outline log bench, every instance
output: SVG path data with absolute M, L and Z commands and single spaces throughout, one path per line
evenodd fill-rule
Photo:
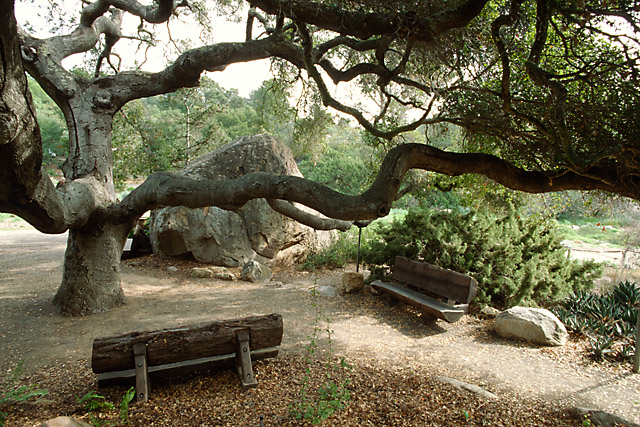
M 457 321 L 468 309 L 468 305 L 477 293 L 477 281 L 472 277 L 450 270 L 438 267 L 425 262 L 413 261 L 407 258 L 398 256 L 396 257 L 392 275 L 392 279 L 401 283 L 376 281 L 371 283 L 371 287 L 374 292 L 383 292 L 393 297 L 416 307 L 425 315 L 430 318 L 435 317 L 451 323 Z M 446 302 L 441 301 L 435 298 L 444 298 Z
M 92 360 L 92 371 L 98 374 L 98 386 L 135 381 L 137 401 L 147 401 L 149 393 L 149 377 L 163 377 L 181 375 L 205 371 L 215 368 L 224 368 L 235 367 L 240 379 L 243 389 L 256 386 L 257 382 L 252 369 L 252 361 L 277 356 L 283 333 L 282 317 L 278 313 L 231 320 L 218 321 L 154 331 L 135 332 L 124 335 L 95 339 L 93 343 Z

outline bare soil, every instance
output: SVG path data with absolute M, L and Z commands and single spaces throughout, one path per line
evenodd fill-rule
M 309 290 L 314 286 L 330 285 L 340 281 L 342 271 L 326 271 L 316 274 L 291 270 L 277 271 L 273 282 L 257 284 L 239 281 L 221 281 L 188 277 L 193 261 L 160 259 L 152 256 L 123 262 L 123 287 L 127 296 L 127 305 L 104 313 L 81 318 L 60 317 L 49 304 L 60 282 L 66 236 L 46 236 L 32 230 L 0 230 L 0 369 L 7 372 L 23 359 L 26 383 L 38 383 L 50 392 L 40 403 L 19 404 L 0 409 L 8 414 L 6 426 L 37 425 L 47 419 L 66 414 L 87 421 L 91 418 L 75 400 L 98 386 L 90 368 L 91 341 L 98 337 L 276 312 L 284 317 L 284 335 L 280 357 L 256 364 L 259 386 L 244 393 L 230 371 L 153 385 L 150 403 L 133 405 L 130 411 L 131 425 L 194 425 L 299 425 L 288 410 L 296 400 L 305 371 L 304 353 L 316 316 L 314 302 L 320 302 L 322 317 L 330 320 L 334 356 L 345 357 L 352 368 L 333 373 L 337 382 L 348 381 L 351 396 L 348 407 L 327 421 L 325 425 L 582 425 L 579 419 L 569 414 L 569 408 L 577 406 L 602 409 L 634 422 L 640 422 L 640 376 L 631 374 L 631 365 L 596 364 L 586 356 L 585 342 L 573 340 L 563 348 L 545 348 L 503 340 L 493 333 L 492 322 L 467 315 L 455 325 L 438 321 L 425 324 L 415 312 L 403 304 L 391 307 L 369 293 L 314 298 Z M 444 384 L 436 376 L 447 376 L 478 385 L 499 396 L 497 401 L 488 400 Z M 98 391 L 117 404 L 126 387 L 111 387 Z M 321 364 L 312 364 L 313 378 L 321 380 L 328 369 Z M 104 412 L 99 416 L 115 422 L 117 412 Z M 169 264 L 178 268 L 177 272 L 166 271 Z M 328 348 L 326 339 L 320 347 Z

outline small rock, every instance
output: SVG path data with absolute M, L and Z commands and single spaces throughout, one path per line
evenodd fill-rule
M 225 272 L 214 272 L 213 275 L 214 278 L 219 280 L 234 281 L 236 280 L 236 276 L 228 271 L 223 271 Z
M 43 398 L 39 398 L 34 401 L 34 405 L 44 407 L 57 405 L 57 403 L 55 400 Z
M 167 271 L 173 273 L 177 272 L 178 270 L 178 268 L 174 266 L 169 266 L 168 268 L 167 266 Z
M 213 276 L 213 272 L 207 268 L 198 267 L 194 267 L 190 272 L 190 276 L 200 278 L 212 278 Z
M 342 276 L 341 282 L 341 286 L 340 291 L 347 293 L 358 292 L 364 288 L 364 277 L 362 273 L 352 272 L 345 272 Z
M 633 427 L 638 427 L 638 425 L 627 421 L 615 415 L 600 410 L 577 407 L 578 408 L 574 408 L 574 414 L 583 421 L 585 417 L 589 419 L 593 425 L 597 426 L 608 427 L 624 426 Z
M 91 427 L 91 425 L 79 420 L 76 420 L 72 418 L 63 416 L 48 420 L 41 424 L 41 427 Z
M 263 282 L 271 280 L 273 276 L 271 269 L 267 266 L 263 264 L 253 260 L 245 264 L 242 269 L 241 275 L 241 279 L 252 282 Z
M 488 306 L 484 306 L 480 311 L 478 317 L 482 319 L 494 319 L 500 312 L 501 311 L 493 307 Z
M 265 286 L 269 287 L 278 288 L 282 288 L 284 284 L 280 281 L 271 281 L 265 284 L 267 285 Z
M 311 289 L 315 289 L 315 291 L 319 296 L 328 297 L 336 297 L 337 295 L 337 289 L 331 286 L 319 286 Z
M 486 398 L 491 399 L 498 399 L 498 396 L 476 385 L 463 382 L 456 379 L 444 376 L 437 376 L 442 381 L 448 383 L 461 390 L 465 390 Z
M 556 316 L 548 310 L 544 309 L 516 306 L 502 312 L 495 317 L 495 329 L 499 336 L 506 338 L 514 338 L 544 345 L 555 346 L 560 346 L 565 344 L 569 336 L 564 326 Z

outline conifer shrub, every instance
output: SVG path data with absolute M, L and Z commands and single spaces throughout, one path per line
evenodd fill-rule
M 378 230 L 379 239 L 369 242 L 363 249 L 363 260 L 370 266 L 374 279 L 387 277 L 397 255 L 404 256 L 414 260 L 427 262 L 472 276 L 478 281 L 479 289 L 475 302 L 481 305 L 489 304 L 499 307 L 509 307 L 517 305 L 549 305 L 565 298 L 573 292 L 591 289 L 594 279 L 600 276 L 602 272 L 599 264 L 592 262 L 581 263 L 567 259 L 566 251 L 561 244 L 561 238 L 552 224 L 537 218 L 523 218 L 513 210 L 503 217 L 497 217 L 483 212 L 437 211 L 412 210 L 402 219 L 396 220 Z

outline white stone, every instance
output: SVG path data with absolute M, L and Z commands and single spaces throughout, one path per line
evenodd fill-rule
M 241 274 L 241 279 L 252 282 L 265 282 L 270 281 L 273 276 L 271 269 L 267 266 L 263 264 L 256 261 L 249 261 L 243 266 Z
M 524 340 L 539 344 L 553 346 L 560 346 L 565 344 L 569 336 L 564 326 L 556 316 L 546 309 L 522 307 L 516 306 L 502 312 L 495 317 L 495 327 L 496 331 L 500 337 Z
M 234 281 L 236 280 L 236 276 L 232 273 L 228 272 L 214 272 L 213 276 L 215 279 L 229 281 Z
M 194 267 L 190 272 L 190 276 L 200 278 L 212 278 L 214 274 L 208 268 L 198 267 Z
M 315 291 L 319 296 L 328 297 L 336 297 L 337 295 L 337 289 L 332 286 L 319 286 L 311 289 L 315 289 Z
M 486 306 L 481 309 L 479 313 L 479 317 L 485 319 L 494 319 L 500 312 L 499 310 L 493 307 L 487 306 Z
M 64 416 L 65 417 L 61 416 L 54 419 L 51 419 L 41 424 L 41 427 L 91 427 L 91 425 L 79 420 L 76 420 L 72 418 Z
M 342 274 L 341 284 L 339 290 L 346 293 L 358 292 L 364 288 L 364 277 L 362 273 L 354 272 L 346 272 Z
M 472 384 L 468 383 L 452 378 L 444 376 L 437 376 L 442 381 L 452 385 L 458 389 L 468 391 L 488 399 L 498 399 L 498 396 L 488 391 L 477 385 Z

